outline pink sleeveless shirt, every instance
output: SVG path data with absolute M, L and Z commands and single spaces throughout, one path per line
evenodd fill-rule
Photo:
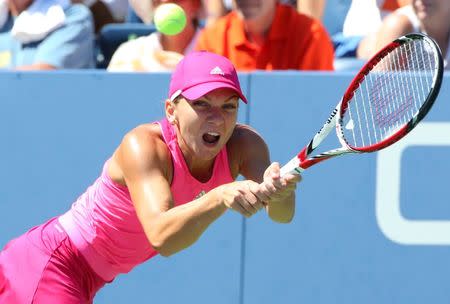
M 59 217 L 59 221 L 66 231 L 70 238 L 96 273 L 107 281 L 112 281 L 117 274 L 129 272 L 132 268 L 157 254 L 147 239 L 136 213 L 127 187 L 114 182 L 107 173 L 108 160 L 104 165 L 101 175 L 77 200 L 68 212 Z M 173 179 L 171 185 L 171 190 L 175 205 L 184 204 L 220 185 L 233 181 L 228 160 L 226 146 L 221 150 L 215 160 L 212 176 L 209 181 L 203 183 L 195 179 L 190 173 L 176 139 L 176 134 L 172 126 L 165 119 L 158 122 L 161 128 L 164 140 L 170 151 L 173 165 Z

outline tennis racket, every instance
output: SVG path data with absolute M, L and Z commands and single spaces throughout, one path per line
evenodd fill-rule
M 330 158 L 350 153 L 361 153 L 374 152 L 390 146 L 405 136 L 426 116 L 433 104 L 439 92 L 442 80 L 443 70 L 443 61 L 440 49 L 433 39 L 423 34 L 408 34 L 395 40 L 383 48 L 367 62 L 353 79 L 340 101 L 322 127 L 305 147 L 297 155 L 281 168 L 281 176 L 290 173 L 299 174 L 311 166 Z M 341 147 L 314 155 L 310 155 L 329 134 L 334 128 Z

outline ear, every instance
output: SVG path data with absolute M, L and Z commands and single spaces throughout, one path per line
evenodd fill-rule
M 165 111 L 166 117 L 170 124 L 174 125 L 176 122 L 176 106 L 170 99 L 166 99 L 165 104 Z

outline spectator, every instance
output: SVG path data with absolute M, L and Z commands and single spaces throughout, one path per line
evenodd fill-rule
M 383 18 L 398 8 L 405 5 L 410 4 L 411 0 L 352 0 L 351 4 L 344 22 L 343 29 L 344 36 L 355 36 L 357 35 L 364 36 L 370 33 L 376 32 L 381 24 Z
M 256 1 L 252 0 L 234 0 L 232 11 L 210 26 L 206 27 L 200 35 L 196 49 L 210 51 L 228 57 L 239 71 L 249 71 L 257 69 L 264 70 L 284 70 L 288 69 L 301 70 L 333 70 L 333 46 L 329 36 L 320 21 L 299 13 L 291 6 L 279 3 L 275 0 Z
M 114 54 L 108 67 L 108 71 L 112 71 L 129 72 L 133 71 L 138 72 L 145 72 L 168 71 L 173 70 L 176 65 L 183 57 L 183 55 L 189 53 L 193 48 L 200 31 L 199 22 L 199 14 L 202 7 L 201 0 L 180 0 L 176 1 L 164 0 L 153 0 L 152 4 L 154 8 L 161 4 L 166 3 L 175 2 L 183 8 L 187 17 L 187 23 L 185 28 L 180 34 L 174 35 L 165 35 L 156 31 L 148 36 L 140 37 L 126 42 L 121 45 Z
M 434 38 L 441 49 L 445 59 L 444 62 L 446 69 L 450 69 L 449 63 L 450 57 L 450 0 L 430 0 L 426 1 L 420 0 L 413 0 L 412 4 L 398 9 L 386 18 L 376 36 L 375 48 L 371 50 L 371 55 L 379 49 L 391 41 L 401 36 L 411 32 L 420 32 L 425 33 Z
M 356 57 L 365 58 L 366 48 L 370 47 L 374 42 L 374 35 L 381 24 L 383 17 L 400 7 L 409 4 L 411 0 L 322 0 L 318 1 L 308 0 L 299 2 L 306 7 L 302 10 L 305 14 L 311 14 L 322 21 L 332 37 L 336 58 L 349 57 Z
M 94 66 L 94 47 L 93 24 L 92 17 L 88 9 L 83 5 L 72 5 L 69 0 L 0 0 L 0 15 L 5 17 L 0 19 L 0 69 L 43 70 L 85 68 L 90 68 Z
M 284 4 L 288 4 L 293 6 L 297 8 L 298 12 L 303 13 L 307 15 L 317 19 L 321 19 L 323 12 L 324 8 L 325 0 L 303 0 L 299 1 L 293 0 L 280 0 L 279 2 Z M 219 18 L 225 15 L 230 12 L 231 8 L 231 1 L 227 0 L 204 0 L 204 4 L 206 13 L 206 25 L 209 25 L 213 23 Z
M 398 8 L 409 4 L 412 0 L 352 0 L 351 4 L 344 21 L 342 32 L 333 35 L 333 39 L 336 50 L 336 57 L 356 57 L 364 59 L 368 58 L 370 52 L 374 47 L 376 33 L 379 29 L 384 18 Z

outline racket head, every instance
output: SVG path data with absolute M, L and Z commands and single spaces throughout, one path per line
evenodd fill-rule
M 338 137 L 342 144 L 354 152 L 373 152 L 384 148 L 398 141 L 412 130 L 426 115 L 432 106 L 440 90 L 443 74 L 443 61 L 441 52 L 434 39 L 422 34 L 409 34 L 395 40 L 383 48 L 366 63 L 354 78 L 344 94 L 338 114 L 336 128 Z

